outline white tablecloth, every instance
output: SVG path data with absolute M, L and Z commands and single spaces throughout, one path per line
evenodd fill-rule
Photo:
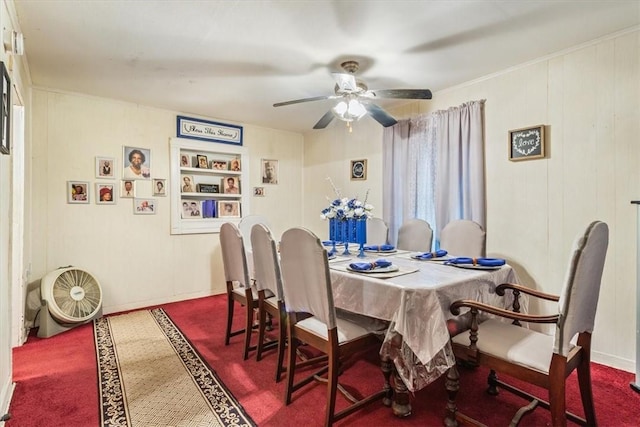
M 449 310 L 450 303 L 459 299 L 472 299 L 503 307 L 511 305 L 510 292 L 505 298 L 495 295 L 495 287 L 503 282 L 519 283 L 515 272 L 508 264 L 497 270 L 474 270 L 445 265 L 441 262 L 412 260 L 407 254 L 397 255 L 367 254 L 367 260 L 384 258 L 391 261 L 402 269 L 420 269 L 416 272 L 385 279 L 373 278 L 365 274 L 349 272 L 345 267 L 351 262 L 362 261 L 354 254 L 351 259 L 330 263 L 331 274 L 336 307 L 362 314 L 391 321 L 391 326 L 381 350 L 382 356 L 391 358 L 404 383 L 410 391 L 418 390 L 436 379 L 455 363 L 449 340 L 446 320 L 454 317 Z M 526 300 L 521 311 L 526 312 Z

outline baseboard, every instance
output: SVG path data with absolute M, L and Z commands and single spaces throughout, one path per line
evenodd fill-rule
M 176 295 L 171 297 L 165 298 L 149 299 L 151 300 L 140 301 L 133 303 L 110 306 L 103 306 L 103 314 L 110 314 L 124 312 L 132 310 L 141 309 L 169 303 L 204 297 L 215 295 L 210 291 L 202 291 L 193 293 Z
M 13 394 L 15 387 L 15 382 L 10 381 L 2 386 L 2 390 L 0 396 L 0 418 L 9 412 L 10 405 Z M 0 421 L 0 427 L 4 426 L 4 421 Z
M 630 359 L 625 359 L 620 357 L 605 353 L 597 352 L 592 350 L 591 358 L 592 362 L 594 362 L 628 372 L 634 373 L 636 368 L 635 365 L 635 361 Z

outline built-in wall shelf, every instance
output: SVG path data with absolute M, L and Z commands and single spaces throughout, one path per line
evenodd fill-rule
M 170 157 L 171 234 L 217 233 L 224 222 L 239 222 L 242 216 L 249 213 L 250 180 L 248 168 L 249 162 L 246 147 L 180 138 L 170 138 Z

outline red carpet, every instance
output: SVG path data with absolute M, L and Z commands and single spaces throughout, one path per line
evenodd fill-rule
M 5 424 L 9 427 L 32 426 L 86 427 L 99 425 L 96 364 L 91 324 L 82 326 L 45 340 L 32 336 L 24 346 L 14 349 L 14 380 L 17 384 L 10 410 L 13 418 Z M 276 353 L 269 351 L 261 362 L 255 362 L 255 352 L 247 362 L 242 360 L 242 337 L 233 337 L 230 346 L 223 346 L 224 327 L 226 312 L 226 295 L 221 295 L 170 304 L 162 306 L 225 383 L 256 423 L 261 426 L 322 426 L 326 396 L 324 384 L 311 384 L 296 394 L 291 405 L 283 406 L 284 382 L 277 384 L 273 381 Z M 640 396 L 630 389 L 629 382 L 633 380 L 633 374 L 594 364 L 592 370 L 596 414 L 601 426 L 636 426 L 640 417 Z M 396 419 L 388 408 L 377 402 L 339 422 L 337 426 L 441 426 L 446 396 L 442 378 L 412 397 L 413 413 L 409 418 Z M 504 391 L 495 398 L 484 393 L 487 370 L 461 370 L 461 387 L 458 404 L 461 411 L 480 420 L 490 426 L 507 426 L 514 413 L 527 402 Z M 354 389 L 366 393 L 381 386 L 382 377 L 374 354 L 369 362 L 359 362 L 340 379 L 350 391 Z M 549 412 L 540 408 L 521 421 L 521 426 L 550 426 Z M 568 408 L 582 415 L 577 383 L 573 376 L 568 380 Z M 241 309 L 236 319 L 241 322 Z M 337 401 L 345 406 L 340 395 Z

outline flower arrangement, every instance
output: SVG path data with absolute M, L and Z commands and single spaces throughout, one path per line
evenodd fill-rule
M 373 205 L 367 203 L 367 201 L 369 190 L 367 190 L 364 201 L 361 201 L 357 198 L 350 199 L 346 197 L 342 197 L 339 190 L 335 186 L 330 178 L 326 178 L 328 179 L 337 197 L 333 200 L 327 198 L 330 202 L 329 206 L 322 210 L 320 215 L 323 220 L 332 219 L 336 219 L 340 221 L 351 219 L 366 219 L 372 216 Z

